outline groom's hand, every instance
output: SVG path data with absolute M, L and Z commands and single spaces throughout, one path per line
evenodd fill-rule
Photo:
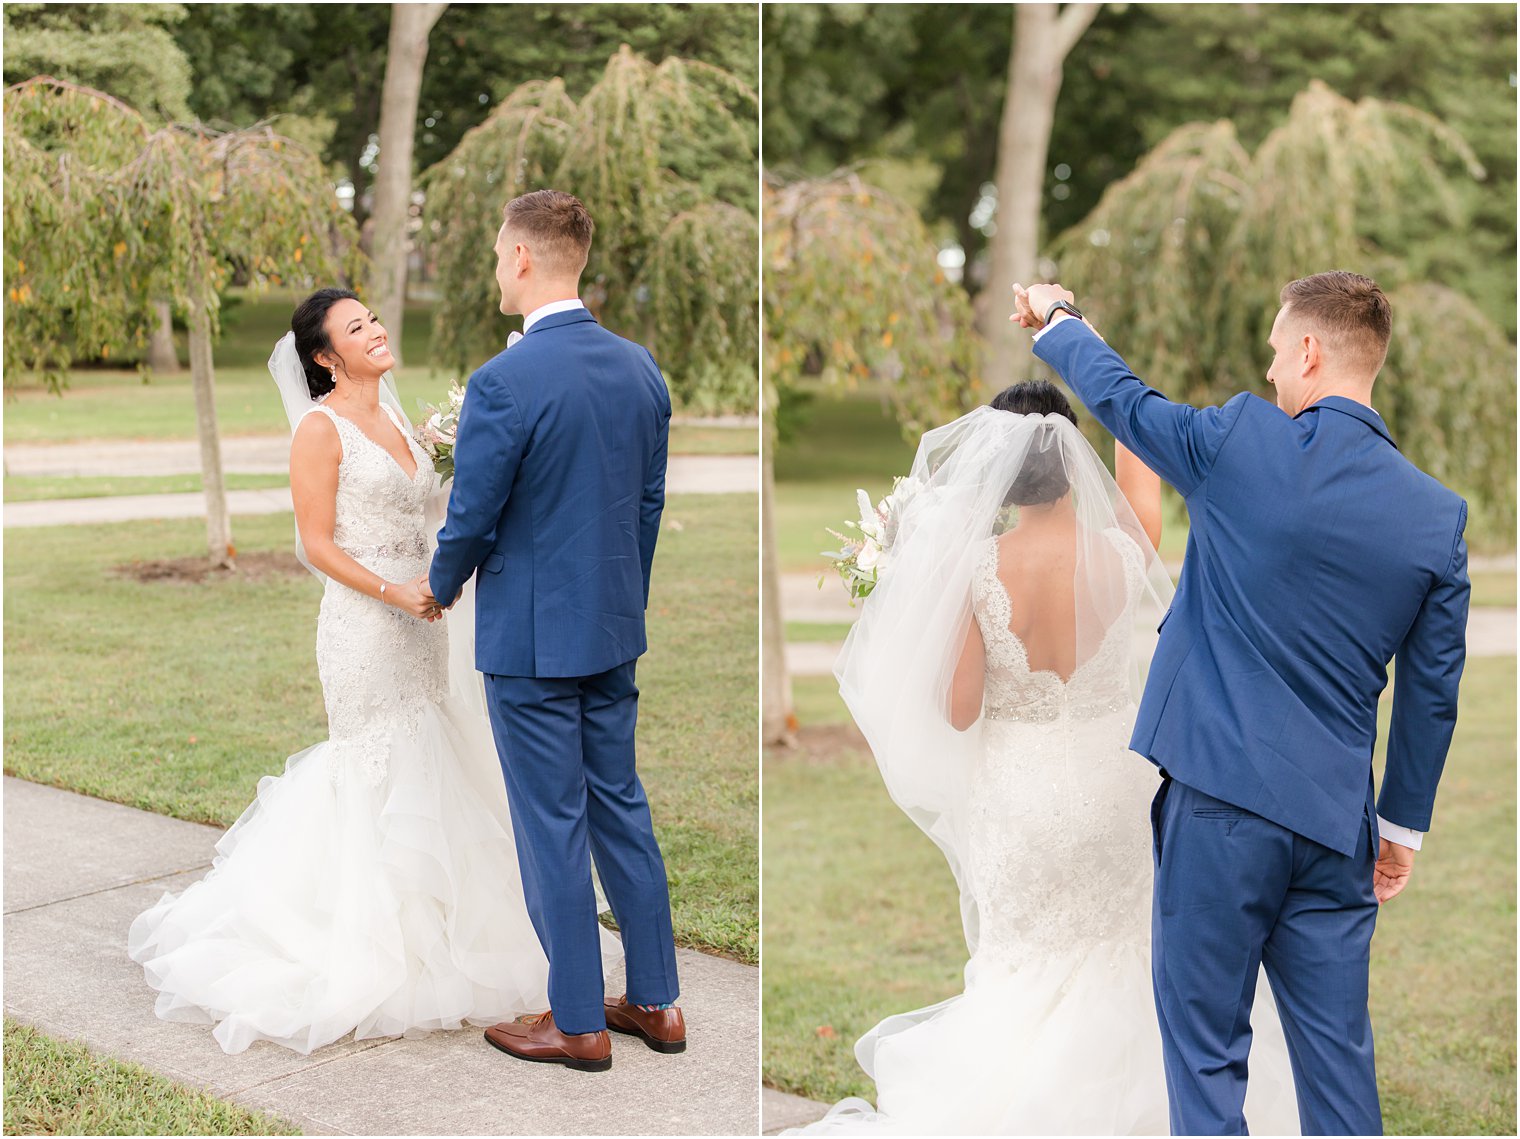
M 429 576 L 425 574 L 418 579 L 417 584 L 424 595 L 438 610 L 439 615 L 453 607 L 457 603 L 463 592 L 462 588 L 452 601 L 446 606 L 440 604 L 432 593 Z
M 1380 839 L 1379 855 L 1374 866 L 1374 893 L 1379 904 L 1385 903 L 1400 893 L 1407 884 L 1410 877 L 1416 852 L 1412 849 L 1386 839 Z
M 414 583 L 428 607 L 426 618 L 430 622 L 441 618 L 443 609 L 438 603 L 432 592 L 428 575 L 423 573 Z

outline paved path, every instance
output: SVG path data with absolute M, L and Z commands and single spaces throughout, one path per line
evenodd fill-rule
M 762 1089 L 761 1106 L 761 1135 L 775 1135 L 788 1128 L 800 1127 L 819 1119 L 828 1111 L 828 1106 L 820 1102 L 767 1087 Z
M 9 503 L 4 505 L 4 528 L 11 528 L 87 524 L 155 519 L 196 518 L 205 516 L 204 495 L 197 491 L 185 493 L 67 499 Z M 676 495 L 691 493 L 759 493 L 759 468 L 756 456 L 671 456 L 667 476 L 667 494 Z M 260 490 L 234 490 L 226 493 L 232 515 L 252 515 L 290 512 L 292 508 L 289 487 Z M 250 466 L 240 472 L 255 473 Z
M 201 473 L 199 443 L 194 440 L 109 440 L 45 444 L 7 444 L 4 448 L 5 473 L 14 476 L 55 477 L 110 476 L 158 476 Z M 221 445 L 224 472 L 240 474 L 286 474 L 290 445 L 289 435 L 223 436 Z M 758 428 L 758 418 L 739 416 L 699 418 L 677 417 L 672 422 L 700 427 Z M 747 457 L 752 466 L 758 462 L 756 455 Z
M 758 969 L 687 950 L 677 951 L 691 1047 L 677 1057 L 657 1054 L 632 1037 L 613 1036 L 614 1067 L 603 1075 L 513 1061 L 484 1045 L 478 1030 L 435 1033 L 421 1038 L 337 1043 L 306 1057 L 264 1042 L 235 1057 L 223 1054 L 205 1026 L 162 1022 L 153 1015 L 154 995 L 124 951 L 127 925 L 165 891 L 182 889 L 205 871 L 220 831 L 11 778 L 4 779 L 4 1005 L 7 1015 L 252 1108 L 275 1112 L 308 1133 L 370 1135 L 570 1134 L 756 1134 L 758 1127 Z

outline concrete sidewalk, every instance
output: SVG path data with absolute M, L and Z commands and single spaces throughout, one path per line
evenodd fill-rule
M 776 1135 L 785 1129 L 802 1127 L 821 1118 L 827 1113 L 829 1105 L 767 1087 L 762 1090 L 762 1108 L 761 1135 Z
M 5 503 L 3 514 L 4 528 L 19 528 L 200 517 L 205 517 L 204 495 L 198 491 L 186 493 L 65 499 Z M 666 490 L 671 496 L 692 493 L 759 493 L 759 468 L 756 456 L 672 456 L 669 461 Z M 292 512 L 289 487 L 260 490 L 235 490 L 227 492 L 228 508 L 233 515 L 254 515 Z
M 4 781 L 4 1000 L 6 1015 L 246 1106 L 275 1113 L 309 1133 L 366 1135 L 631 1134 L 756 1134 L 759 1128 L 758 969 L 687 950 L 678 951 L 690 1046 L 684 1055 L 661 1056 L 631 1037 L 613 1036 L 613 1070 L 595 1075 L 515 1061 L 484 1045 L 478 1028 L 414 1038 L 340 1042 L 306 1057 L 263 1042 L 236 1056 L 224 1055 L 205 1026 L 162 1022 L 153 1015 L 154 995 L 124 949 L 130 921 L 167 891 L 181 890 L 203 874 L 221 831 L 6 777 Z
M 193 439 L 164 440 L 111 440 L 41 444 L 7 444 L 4 449 L 5 473 L 12 476 L 51 477 L 120 476 L 160 476 L 201 473 L 199 442 Z M 220 441 L 224 472 L 240 474 L 286 474 L 291 442 L 288 434 L 223 437 Z M 734 429 L 758 428 L 758 417 L 730 416 L 698 418 L 677 416 L 671 424 Z M 758 457 L 751 455 L 746 457 L 754 464 Z

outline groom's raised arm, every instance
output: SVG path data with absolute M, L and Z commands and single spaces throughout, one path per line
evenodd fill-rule
M 1244 408 L 1245 395 L 1235 397 L 1222 407 L 1197 408 L 1172 402 L 1135 376 L 1123 359 L 1081 320 L 1069 317 L 1047 326 L 1034 343 L 1034 354 L 1057 371 L 1093 415 L 1120 442 L 1184 496 L 1190 495 L 1208 474 L 1221 447 Z
M 434 596 L 445 606 L 451 605 L 494 545 L 498 525 L 527 441 L 522 418 L 502 368 L 488 365 L 476 371 L 468 383 L 456 433 L 454 484 L 450 494 L 447 516 L 429 572 L 429 584 Z

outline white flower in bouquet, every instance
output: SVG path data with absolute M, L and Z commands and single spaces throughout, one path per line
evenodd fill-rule
M 459 415 L 464 401 L 465 388 L 455 380 L 451 382 L 445 406 L 441 408 L 431 405 L 423 406 L 423 418 L 416 431 L 417 440 L 430 457 L 437 472 L 444 479 L 452 478 L 454 467 L 453 452 L 456 440 Z
M 895 479 L 892 492 L 873 507 L 867 492 L 857 489 L 858 521 L 847 521 L 843 525 L 860 536 L 854 537 L 830 529 L 829 533 L 844 543 L 840 550 L 824 553 L 841 577 L 853 603 L 870 595 L 890 561 L 891 548 L 895 541 L 902 512 L 919 488 L 916 480 L 900 477 Z

